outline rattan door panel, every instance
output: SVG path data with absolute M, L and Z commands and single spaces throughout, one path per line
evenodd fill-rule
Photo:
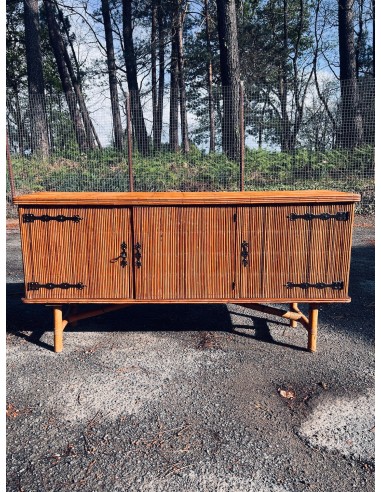
M 329 205 L 282 206 L 266 207 L 263 222 L 262 276 L 260 297 L 272 299 L 341 299 L 348 296 L 348 277 L 350 256 L 353 205 L 344 206 L 328 204 Z M 331 218 L 323 221 L 319 216 L 327 213 L 332 215 L 347 210 L 350 214 L 349 220 L 341 221 Z M 343 282 L 343 288 L 337 290 L 330 287 L 313 287 L 318 284 L 326 284 L 330 285 L 335 282 Z M 299 218 L 295 220 L 289 220 L 292 213 L 303 216 L 310 214 L 317 217 L 313 219 Z M 306 283 L 314 285 L 306 288 L 297 285 Z M 289 288 L 290 282 L 297 286 Z
M 328 293 L 330 298 L 335 299 L 341 299 L 347 297 L 348 293 L 348 286 L 350 262 L 351 240 L 353 216 L 353 205 L 340 205 L 331 204 L 327 205 L 318 205 L 311 207 L 311 213 L 318 215 L 328 213 L 332 215 L 345 211 L 349 213 L 349 219 L 345 221 L 339 221 L 331 219 L 325 220 L 316 219 L 310 222 L 310 242 L 307 281 L 314 285 L 320 282 L 328 284 L 339 281 L 343 283 L 343 288 L 338 290 L 330 289 L 308 288 L 308 294 L 317 299 L 326 299 Z
M 263 242 L 264 238 L 264 227 L 265 211 L 264 207 L 258 206 L 249 207 L 237 207 L 237 238 L 235 255 L 236 257 L 236 281 L 235 298 L 260 298 L 262 291 L 263 252 L 264 246 Z M 247 255 L 246 259 L 244 252 L 246 248 Z
M 225 299 L 234 297 L 234 285 L 236 237 L 235 207 L 214 207 L 204 206 L 202 207 L 186 207 L 182 208 L 183 237 L 185 266 L 184 270 L 185 278 L 185 294 L 187 299 Z
M 133 272 L 132 243 L 131 208 L 125 207 L 100 207 L 87 210 L 88 215 L 87 246 L 81 251 L 85 260 L 86 252 L 90 252 L 88 263 L 92 266 L 88 268 L 89 275 L 89 290 L 88 295 L 97 299 L 126 299 L 133 298 Z M 125 249 L 127 265 L 123 266 L 121 254 Z M 126 248 L 121 248 L 124 242 Z
M 94 299 L 131 298 L 132 294 L 131 239 L 130 209 L 122 207 L 103 207 L 99 208 L 85 207 L 50 207 L 46 209 L 39 207 L 20 208 L 22 246 L 27 299 Z M 70 220 L 61 222 L 54 220 L 46 222 L 39 220 L 29 223 L 23 221 L 23 213 L 33 214 L 39 218 L 43 215 L 71 217 L 78 215 L 82 219 L 77 223 Z M 113 260 L 121 254 L 121 245 L 124 240 L 127 245 L 127 267 L 121 267 L 120 260 Z M 49 289 L 43 285 L 52 284 L 58 285 L 65 284 L 76 285 L 80 283 L 84 285 L 83 290 L 76 287 L 63 288 L 57 287 Z M 42 286 L 35 290 L 31 290 L 31 283 L 36 283 Z
M 261 296 L 272 298 L 287 298 L 289 293 L 285 285 L 289 279 L 289 271 L 292 265 L 293 269 L 299 268 L 304 272 L 306 268 L 307 254 L 306 256 L 308 237 L 304 222 L 298 222 L 291 225 L 288 217 L 292 209 L 288 206 L 266 206 L 264 212 L 263 255 L 263 263 L 261 289 Z M 300 211 L 304 213 L 306 207 L 301 207 Z
M 134 207 L 133 215 L 134 231 L 134 242 L 140 244 L 141 266 L 135 268 L 136 299 L 207 299 L 232 297 L 233 265 L 235 241 L 234 207 L 177 207 Z
M 185 282 L 184 277 L 184 254 L 182 240 L 182 232 L 181 207 L 134 207 L 133 212 L 134 236 L 134 253 L 139 252 L 142 256 L 135 260 L 135 277 L 136 299 L 183 299 Z

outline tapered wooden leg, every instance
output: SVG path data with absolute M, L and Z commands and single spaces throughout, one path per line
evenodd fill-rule
M 297 303 L 291 303 L 290 306 L 290 311 L 294 312 L 298 312 L 299 311 Z M 291 319 L 290 321 L 290 325 L 292 328 L 296 328 L 297 326 L 297 321 Z
M 309 309 L 309 316 L 308 339 L 308 350 L 312 352 L 316 351 L 317 336 L 318 320 L 318 305 L 316 304 L 310 304 Z
M 54 306 L 53 310 L 54 316 L 54 351 L 58 353 L 58 352 L 62 352 L 63 348 L 63 326 L 62 311 L 62 307 L 61 305 L 59 306 Z

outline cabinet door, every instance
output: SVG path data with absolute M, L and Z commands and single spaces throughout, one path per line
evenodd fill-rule
M 133 207 L 135 281 L 136 299 L 146 300 L 157 299 L 183 299 L 185 283 L 184 274 L 184 255 L 182 237 L 183 226 L 182 222 L 181 211 L 180 207 L 161 207 Z
M 334 216 L 338 213 L 344 212 L 348 212 L 348 220 L 323 219 L 314 219 L 309 226 L 309 245 L 307 263 L 307 270 L 305 274 L 306 281 L 314 285 L 320 283 L 331 284 L 334 282 L 342 282 L 342 288 L 334 289 L 329 287 L 325 288 L 310 287 L 305 291 L 304 296 L 308 291 L 308 296 L 315 299 L 342 299 L 348 297 L 348 289 L 352 236 L 354 209 L 354 204 L 331 204 L 327 205 L 316 205 L 311 207 L 311 213 L 316 215 L 329 214 Z M 289 290 L 294 293 L 305 290 L 300 288 L 296 287 Z M 292 277 L 296 269 L 291 269 L 289 276 Z M 299 292 L 299 296 L 304 294 Z
M 235 207 L 204 207 L 185 207 L 182 212 L 184 227 L 185 275 L 186 283 L 185 292 L 187 299 L 228 299 L 234 296 L 234 282 L 236 234 Z
M 135 251 L 139 251 L 141 266 L 135 266 L 136 299 L 185 299 L 224 299 L 231 298 L 233 294 L 233 265 L 235 242 L 234 207 L 209 207 L 205 206 L 195 207 L 168 207 L 134 207 L 133 214 Z
M 238 234 L 237 257 L 242 254 L 242 242 L 247 242 L 247 266 L 243 264 L 242 255 L 237 270 L 237 298 L 256 298 L 273 300 L 292 299 L 296 300 L 343 299 L 348 296 L 348 284 L 353 214 L 353 204 L 327 204 L 325 205 L 284 205 L 257 207 L 242 207 L 237 210 L 237 228 Z M 348 212 L 348 220 L 335 220 L 338 212 Z M 336 282 L 342 282 L 342 288 L 336 288 Z M 325 218 L 327 214 L 334 217 Z
M 131 213 L 129 208 L 99 207 L 78 208 L 74 207 L 29 207 L 20 209 L 21 232 L 26 290 L 26 298 L 31 299 L 100 299 L 131 298 L 133 294 L 132 288 Z M 71 218 L 77 215 L 82 219 L 77 222 L 70 220 L 59 221 L 55 220 L 42 221 L 38 218 L 44 215 L 51 217 L 61 216 Z M 127 264 L 123 267 L 119 257 L 122 252 L 121 244 L 126 243 Z M 32 222 L 25 222 L 24 214 L 33 214 L 37 219 Z M 54 284 L 56 287 L 49 288 L 49 284 Z M 81 283 L 84 287 L 80 288 Z
M 236 281 L 235 298 L 258 298 L 262 296 L 262 281 L 264 237 L 264 230 L 265 210 L 263 206 L 249 206 L 245 207 L 238 207 L 237 212 L 237 241 L 235 254 L 236 258 Z
M 287 298 L 291 295 L 299 299 L 300 293 L 303 297 L 307 293 L 299 289 L 290 291 L 287 287 L 287 282 L 291 281 L 296 283 L 305 282 L 309 272 L 309 259 L 311 228 L 312 222 L 304 220 L 291 221 L 288 217 L 293 213 L 304 214 L 312 211 L 310 206 L 299 206 L 295 207 L 281 205 L 264 207 L 263 234 L 263 253 L 261 294 L 264 298 L 275 299 Z

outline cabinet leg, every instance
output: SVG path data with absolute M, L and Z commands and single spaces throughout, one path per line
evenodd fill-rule
M 297 312 L 299 311 L 297 303 L 291 303 L 290 306 L 290 311 L 293 312 Z M 292 328 L 296 328 L 297 326 L 297 321 L 295 320 L 290 320 L 290 325 Z
M 54 306 L 53 310 L 54 318 L 54 349 L 55 353 L 62 352 L 63 348 L 63 326 L 62 311 L 62 307 L 61 305 L 59 306 Z
M 308 350 L 312 352 L 316 351 L 317 336 L 318 320 L 318 305 L 314 304 L 310 304 L 309 309 L 309 313 L 308 340 Z

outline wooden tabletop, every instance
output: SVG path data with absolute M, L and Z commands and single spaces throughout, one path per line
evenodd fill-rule
M 328 190 L 303 190 L 299 191 L 256 191 L 234 192 L 38 192 L 14 197 L 14 203 L 18 205 L 139 205 L 221 205 L 246 204 L 324 203 L 359 202 L 361 198 L 360 194 Z

